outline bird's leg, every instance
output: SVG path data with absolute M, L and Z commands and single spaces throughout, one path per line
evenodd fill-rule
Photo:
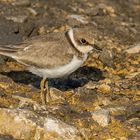
M 46 98 L 46 102 L 49 103 L 51 99 L 49 86 L 48 85 L 48 80 L 46 78 L 45 82 L 45 86 Z
M 46 95 L 47 93 L 45 91 L 45 83 L 46 79 L 43 78 L 41 81 L 40 85 L 41 91 L 41 95 L 40 93 L 41 97 L 41 100 L 43 105 L 47 104 L 46 103 Z
M 47 78 L 45 79 L 43 78 L 40 85 L 41 89 L 41 100 L 43 105 L 45 105 L 49 102 L 50 102 L 51 99 L 50 92 L 48 85 L 48 79 Z

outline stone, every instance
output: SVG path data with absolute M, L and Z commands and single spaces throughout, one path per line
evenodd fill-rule
M 109 93 L 111 91 L 111 87 L 109 85 L 105 84 L 102 84 L 98 86 L 98 90 L 103 93 Z
M 6 59 L 8 58 L 4 56 L 0 56 L 0 64 L 4 64 Z
M 69 20 L 69 18 L 74 19 L 84 24 L 87 24 L 88 22 L 87 17 L 86 17 L 82 15 L 69 15 L 68 18 Z
M 23 0 L 21 1 L 17 0 L 11 3 L 11 4 L 15 6 L 30 6 L 30 4 L 31 4 L 29 0 Z
M 20 15 L 18 16 L 10 16 L 5 18 L 8 20 L 12 20 L 14 22 L 20 23 L 24 23 L 27 19 L 28 17 L 25 15 Z
M 110 121 L 110 115 L 108 110 L 102 109 L 98 109 L 100 110 L 97 110 L 91 113 L 93 120 L 97 122 L 97 123 L 103 127 L 108 126 L 108 125 Z
M 86 88 L 91 90 L 96 89 L 96 84 L 90 81 L 91 82 L 88 82 L 85 86 Z
M 7 109 L 1 108 L 0 111 L 0 133 L 4 135 L 10 135 L 14 137 L 16 139 L 22 139 L 29 140 L 33 139 L 38 140 L 38 139 L 45 140 L 54 139 L 52 140 L 59 139 L 76 140 L 80 138 L 80 137 L 78 129 L 65 123 L 60 120 L 48 115 L 47 116 L 46 118 L 43 114 L 43 116 L 41 116 L 38 114 L 28 110 L 24 109 Z
M 125 51 L 129 54 L 133 54 L 138 53 L 140 52 L 140 43 L 137 44 L 130 48 Z
M 100 3 L 94 7 L 86 9 L 86 13 L 93 16 L 102 15 L 111 15 L 109 16 L 115 17 L 116 16 L 114 8 L 103 3 Z
M 33 16 L 37 16 L 38 14 L 36 10 L 32 8 L 29 7 L 28 10 Z
M 140 72 L 134 72 L 132 73 L 131 73 L 125 76 L 125 78 L 127 78 L 131 79 L 135 77 L 140 74 Z

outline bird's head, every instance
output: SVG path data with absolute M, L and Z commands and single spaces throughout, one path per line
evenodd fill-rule
M 85 54 L 86 53 L 92 52 L 93 50 L 98 51 L 102 51 L 102 49 L 96 46 L 95 43 L 94 38 L 92 32 L 89 28 L 72 28 L 74 29 L 70 29 L 67 33 L 68 33 L 68 36 L 73 46 L 80 52 Z

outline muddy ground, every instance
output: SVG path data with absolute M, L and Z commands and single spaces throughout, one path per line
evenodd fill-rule
M 67 78 L 55 79 L 49 81 L 49 83 L 53 100 L 46 108 L 41 105 L 39 85 L 41 78 L 34 75 L 26 71 L 24 66 L 21 65 L 12 59 L 4 56 L 0 56 L 0 139 L 5 140 L 14 140 L 18 139 L 31 140 L 45 140 L 50 139 L 54 140 L 71 139 L 79 140 L 83 139 L 88 140 L 139 140 L 140 138 L 140 0 L 54 0 L 0 0 L 0 44 L 16 44 L 30 37 L 49 33 L 50 32 L 62 32 L 72 27 L 77 27 L 88 26 L 94 28 L 95 44 L 106 49 L 111 55 L 110 60 L 106 59 L 106 55 L 103 55 L 98 59 L 93 58 L 92 53 L 82 68 L 81 68 Z

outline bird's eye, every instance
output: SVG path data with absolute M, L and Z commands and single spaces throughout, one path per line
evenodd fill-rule
M 88 44 L 88 43 L 85 39 L 81 38 L 83 39 L 80 39 L 80 43 L 84 45 Z

